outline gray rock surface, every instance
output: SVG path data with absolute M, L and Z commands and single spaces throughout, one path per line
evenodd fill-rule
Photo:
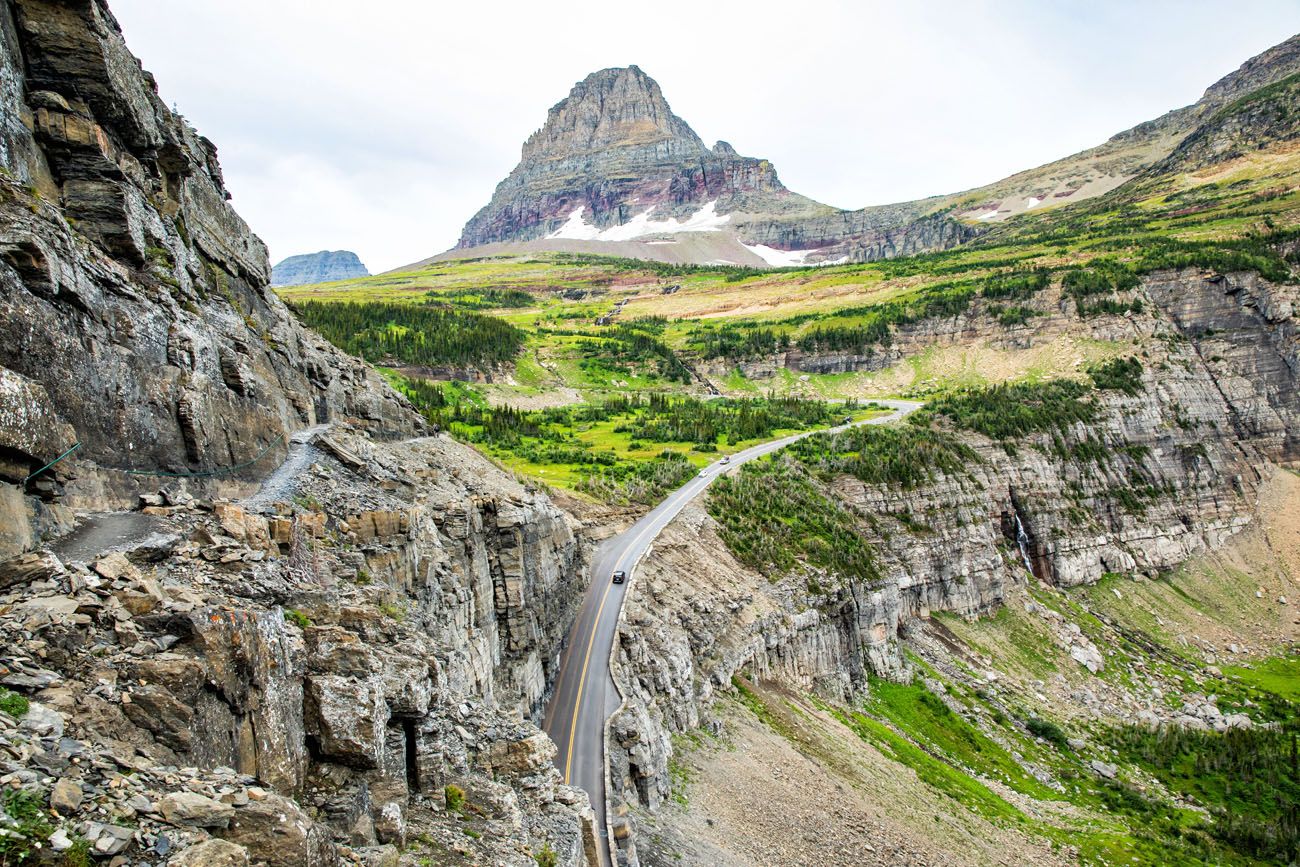
M 17 0 L 0 10 L 0 309 L 7 339 L 0 343 L 0 608 L 4 685 L 33 699 L 21 721 L 0 712 L 0 777 L 54 807 L 53 848 L 84 837 L 97 855 L 133 863 L 338 865 L 391 863 L 415 837 L 425 857 L 528 867 L 546 846 L 568 865 L 585 864 L 592 817 L 584 794 L 564 786 L 536 720 L 585 581 L 586 549 L 571 518 L 460 444 L 422 436 L 424 421 L 373 370 L 301 327 L 270 289 L 266 249 L 228 204 L 213 146 L 163 105 L 102 0 Z M 286 457 L 295 432 L 319 433 L 326 424 L 334 449 L 301 442 L 265 497 L 247 497 Z M 448 785 L 461 787 L 480 836 L 469 838 L 444 801 Z M 69 529 L 73 509 L 93 513 L 56 556 L 43 537 Z M 80 449 L 24 487 L 25 476 L 77 441 Z
M 341 250 L 291 256 L 274 265 L 272 270 L 271 285 L 275 287 L 320 283 L 368 276 L 369 272 L 356 254 L 350 251 Z
M 0 35 L 17 53 L 4 52 L 0 114 L 29 121 L 19 129 L 9 127 L 0 177 L 0 315 L 6 323 L 6 339 L 0 343 L 0 438 L 7 448 L 0 464 L 0 486 L 15 483 L 77 441 L 82 448 L 41 478 L 40 500 L 80 508 L 133 507 L 141 478 L 121 471 L 216 474 L 189 482 L 199 491 L 258 477 L 285 455 L 291 433 L 325 421 L 349 421 L 379 436 L 411 435 L 423 422 L 370 369 L 301 327 L 269 288 L 266 249 L 229 205 L 213 145 L 162 104 L 151 78 L 130 54 L 107 8 L 96 0 L 68 4 L 23 0 L 0 9 Z M 47 529 L 31 507 L 25 545 Z

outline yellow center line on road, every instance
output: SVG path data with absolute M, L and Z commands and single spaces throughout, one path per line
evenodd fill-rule
M 601 615 L 609 594 L 611 585 L 607 585 L 594 619 L 581 673 L 576 696 L 568 741 L 564 780 L 567 785 L 570 780 L 573 757 L 573 747 L 588 667 Z
M 573 749 L 589 665 L 603 612 L 612 588 L 612 582 L 607 584 L 593 620 L 574 702 L 568 739 L 564 775 L 564 784 L 570 784 L 573 759 Z M 811 435 L 815 430 L 803 434 L 753 447 L 754 451 L 749 458 L 741 458 L 735 465 L 784 447 L 792 442 Z M 658 534 L 664 527 L 656 527 L 657 519 L 651 519 L 647 525 L 635 538 L 615 564 L 615 568 L 622 567 L 626 571 L 627 551 L 635 551 L 647 534 Z M 873 424 L 891 421 L 903 414 L 904 408 L 894 406 L 894 412 L 887 416 L 830 429 L 828 432 L 836 433 L 862 423 Z M 714 477 L 698 478 L 694 481 L 699 482 L 702 491 Z M 691 499 L 699 492 L 697 491 L 684 499 Z M 689 484 L 674 495 L 681 495 Z M 672 500 L 671 495 L 665 502 Z M 564 672 L 559 676 L 562 681 Z M 743 452 L 732 457 L 739 457 Z M 709 465 L 708 470 L 716 465 Z
M 566 785 L 570 782 L 574 740 L 582 702 L 588 668 L 603 611 L 612 587 L 612 582 L 606 587 L 592 624 L 587 650 L 585 654 L 574 704 L 567 749 L 564 778 Z M 639 533 L 629 548 L 635 550 L 647 533 L 657 531 L 653 521 Z M 622 557 L 615 565 L 622 568 L 625 564 Z

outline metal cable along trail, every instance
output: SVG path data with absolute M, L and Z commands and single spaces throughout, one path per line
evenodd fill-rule
M 102 467 L 106 469 L 121 472 L 128 475 L 166 477 L 171 478 L 194 478 L 219 476 L 239 471 L 259 462 L 278 444 L 284 440 L 284 435 L 280 434 L 276 437 L 254 457 L 242 463 L 227 467 L 204 471 L 184 472 L 173 472 L 157 470 L 137 470 L 112 467 Z M 83 443 L 79 441 L 63 453 L 39 469 L 25 477 L 23 481 L 24 486 L 32 479 L 59 463 L 81 447 Z

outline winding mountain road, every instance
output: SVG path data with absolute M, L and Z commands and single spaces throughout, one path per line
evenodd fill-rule
M 813 433 L 806 432 L 754 446 L 730 456 L 728 463 L 714 462 L 669 496 L 626 531 L 601 543 L 591 567 L 591 582 L 561 658 L 560 673 L 542 725 L 558 746 L 557 764 L 567 782 L 588 792 L 596 815 L 602 866 L 612 863 L 607 832 L 605 723 L 622 703 L 609 666 L 619 615 L 637 564 L 663 530 L 687 504 L 705 490 L 715 478 L 737 466 L 780 449 Z M 830 429 L 832 433 L 860 424 L 883 424 L 895 421 L 918 409 L 922 403 L 906 401 L 877 401 L 895 410 L 888 415 Z M 612 574 L 619 569 L 628 574 L 627 583 L 612 584 Z

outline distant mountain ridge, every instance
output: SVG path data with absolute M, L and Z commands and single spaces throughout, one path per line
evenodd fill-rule
M 339 250 L 296 255 L 286 258 L 273 267 L 271 285 L 277 287 L 310 284 L 369 276 L 369 271 L 353 251 Z
M 866 261 L 952 248 L 1017 214 L 1103 195 L 1145 172 L 1186 169 L 1200 161 L 1218 159 L 1294 135 L 1297 127 L 1288 108 L 1296 102 L 1297 81 L 1285 82 L 1300 71 L 1300 36 L 1295 36 L 1253 58 L 1209 87 L 1199 101 L 1119 133 L 1099 146 L 982 187 L 945 196 L 849 211 L 827 206 L 785 188 L 769 160 L 739 155 L 726 141 L 709 148 L 671 108 L 657 83 L 636 66 L 599 70 L 575 85 L 568 96 L 550 109 L 545 124 L 523 144 L 520 162 L 497 187 L 490 202 L 467 222 L 455 249 L 421 262 L 533 250 L 585 252 L 676 262 L 767 266 Z M 1270 85 L 1282 90 L 1225 120 L 1222 113 Z

